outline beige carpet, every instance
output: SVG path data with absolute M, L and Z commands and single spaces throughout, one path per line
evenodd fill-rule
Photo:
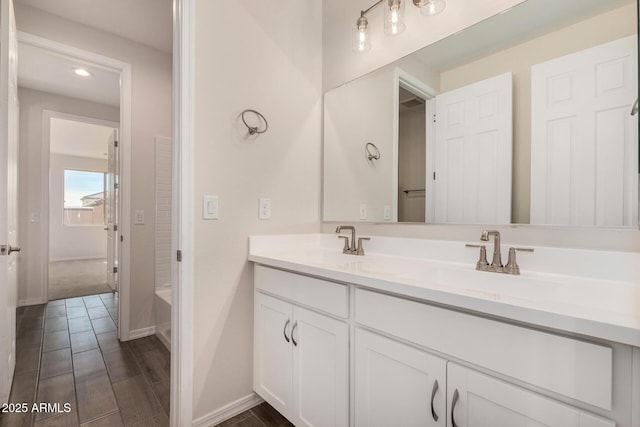
M 107 264 L 105 259 L 60 261 L 49 263 L 49 285 L 48 294 L 49 300 L 52 300 L 97 294 L 111 292 L 110 288 L 107 284 Z

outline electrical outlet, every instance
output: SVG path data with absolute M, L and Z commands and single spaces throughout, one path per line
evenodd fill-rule
M 384 205 L 384 216 L 383 216 L 385 221 L 390 221 L 391 219 L 391 206 L 389 205 Z
M 270 219 L 271 217 L 271 200 L 268 198 L 259 198 L 259 219 Z
M 366 204 L 360 204 L 360 210 L 359 208 L 360 215 L 359 213 L 360 219 L 361 220 L 367 220 L 367 208 Z

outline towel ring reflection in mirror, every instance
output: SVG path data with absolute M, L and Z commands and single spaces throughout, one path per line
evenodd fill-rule
M 268 128 L 268 123 L 266 118 L 259 112 L 251 109 L 246 109 L 241 114 L 241 118 L 244 124 L 248 129 L 249 135 L 261 134 L 266 132 Z M 259 128 L 259 126 L 252 126 L 247 123 L 245 116 L 248 113 L 253 113 L 258 119 L 260 121 L 264 124 L 264 128 Z
M 381 156 L 379 150 L 376 145 L 370 142 L 369 142 L 365 145 L 366 155 L 366 156 L 369 161 L 375 160 L 379 160 Z

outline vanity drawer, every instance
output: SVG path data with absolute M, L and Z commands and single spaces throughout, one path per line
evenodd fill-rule
M 570 338 L 458 312 L 356 288 L 355 299 L 355 320 L 361 324 L 442 353 L 530 384 L 609 411 L 612 409 L 612 391 L 613 385 L 612 348 Z
M 339 317 L 347 318 L 349 313 L 348 308 L 348 287 L 344 285 L 274 269 L 256 264 L 254 281 L 256 289 L 267 292 Z

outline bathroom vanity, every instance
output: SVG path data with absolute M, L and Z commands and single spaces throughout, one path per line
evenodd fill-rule
M 640 254 L 535 247 L 535 253 L 521 255 L 519 277 L 475 270 L 478 252 L 465 247 L 465 242 L 374 237 L 366 246 L 366 256 L 344 255 L 335 234 L 250 237 L 250 260 L 255 262 L 254 391 L 297 426 L 485 426 L 632 427 L 640 425 L 640 270 Z

